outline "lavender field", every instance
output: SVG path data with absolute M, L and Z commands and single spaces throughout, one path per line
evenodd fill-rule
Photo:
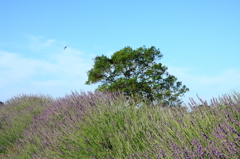
M 218 99 L 213 98 L 211 103 L 205 103 L 201 98 L 197 103 L 191 99 L 189 105 L 192 110 L 188 110 L 187 107 L 171 108 L 164 107 L 159 103 L 152 105 L 143 104 L 137 110 L 135 101 L 130 99 L 130 103 L 125 101 L 123 96 L 109 93 L 103 94 L 97 92 L 91 93 L 79 92 L 71 92 L 73 93 L 62 98 L 54 99 L 48 96 L 40 95 L 20 95 L 9 100 L 0 106 L 0 158 L 25 159 L 70 158 L 117 159 L 125 158 L 132 159 L 145 158 L 149 159 L 166 158 L 183 159 L 202 158 L 231 158 L 233 159 L 240 158 L 240 98 L 240 94 L 235 92 L 233 96 L 225 95 Z

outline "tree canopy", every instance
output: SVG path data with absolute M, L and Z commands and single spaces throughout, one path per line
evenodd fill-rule
M 171 75 L 167 72 L 167 67 L 160 63 L 156 63 L 155 61 L 162 58 L 163 56 L 160 51 L 153 46 L 147 49 L 145 46 L 138 48 L 135 50 L 128 46 L 116 52 L 109 58 L 104 55 L 100 56 L 96 56 L 94 60 L 94 65 L 92 69 L 87 72 L 88 76 L 88 81 L 85 83 L 89 85 L 99 82 L 103 84 L 98 86 L 97 91 L 104 92 L 108 91 L 109 92 L 119 91 L 127 97 L 140 97 L 144 101 L 152 102 L 157 100 L 162 101 L 165 106 L 179 106 L 183 103 L 178 97 L 182 95 L 189 90 L 184 84 L 182 87 L 182 82 L 179 82 L 175 76 Z

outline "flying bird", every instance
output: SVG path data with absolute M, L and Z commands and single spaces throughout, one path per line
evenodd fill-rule
M 64 51 L 67 47 L 66 45 L 64 48 Z

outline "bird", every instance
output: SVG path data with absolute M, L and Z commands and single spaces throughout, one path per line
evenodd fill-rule
M 66 45 L 64 48 L 64 51 L 67 47 Z

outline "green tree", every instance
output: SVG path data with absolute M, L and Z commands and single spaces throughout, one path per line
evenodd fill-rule
M 88 81 L 85 83 L 89 85 L 97 83 L 98 82 L 102 82 L 103 84 L 98 86 L 97 91 L 104 92 L 112 92 L 119 91 L 124 94 L 127 98 L 131 96 L 136 99 L 137 97 L 142 99 L 142 101 L 149 102 L 153 102 L 157 100 L 163 102 L 164 106 L 180 106 L 182 103 L 178 97 L 183 95 L 186 91 L 190 91 L 184 84 L 182 87 L 182 82 L 177 82 L 177 78 L 165 71 L 168 68 L 160 63 L 157 63 L 154 61 L 163 57 L 158 48 L 157 50 L 154 46 L 147 48 L 144 46 L 134 50 L 130 47 L 126 47 L 116 52 L 109 58 L 103 55 L 95 57 L 94 61 L 94 65 L 92 69 L 87 72 L 88 76 Z

